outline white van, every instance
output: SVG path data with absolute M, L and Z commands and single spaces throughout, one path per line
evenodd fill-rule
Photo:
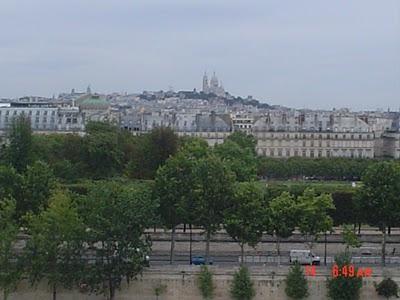
M 293 263 L 297 262 L 301 264 L 310 265 L 319 265 L 320 263 L 320 257 L 316 255 L 309 250 L 291 250 L 290 253 L 290 262 Z

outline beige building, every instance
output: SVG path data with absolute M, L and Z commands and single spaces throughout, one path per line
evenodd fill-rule
M 320 113 L 308 112 L 277 112 L 269 113 L 255 121 L 252 128 L 252 133 L 258 140 L 256 152 L 260 155 L 279 158 L 298 157 L 306 157 L 310 158 L 327 157 L 370 158 L 379 157 L 387 157 L 400 158 L 400 135 L 398 131 L 391 130 L 393 120 L 385 117 L 358 116 L 347 112 L 324 112 Z
M 272 157 L 284 158 L 297 156 L 298 157 L 307 157 L 311 158 L 326 157 L 341 157 L 364 158 L 373 158 L 375 155 L 375 138 L 374 133 L 323 132 L 269 132 L 253 130 L 253 135 L 258 139 L 257 148 L 257 154 Z

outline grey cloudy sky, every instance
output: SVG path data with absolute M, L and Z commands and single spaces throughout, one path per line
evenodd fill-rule
M 243 96 L 252 95 L 270 103 L 296 107 L 322 108 L 345 107 L 356 109 L 385 108 L 400 109 L 400 0 L 200 0 L 0 0 L 0 97 L 14 97 L 28 95 L 50 96 L 74 88 L 82 90 L 90 83 L 96 92 L 137 92 L 145 90 L 165 90 L 172 85 L 176 90 L 201 88 L 201 78 L 205 69 L 210 73 L 215 70 L 229 92 Z

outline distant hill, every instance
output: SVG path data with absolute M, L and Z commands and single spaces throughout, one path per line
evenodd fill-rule
M 166 92 L 161 91 L 153 93 L 146 92 L 138 96 L 142 99 L 145 99 L 150 101 L 160 99 L 164 99 L 170 97 L 178 97 L 182 99 L 193 99 L 206 100 L 208 101 L 213 100 L 217 100 L 224 101 L 225 105 L 231 106 L 239 103 L 243 105 L 249 105 L 260 108 L 267 109 L 273 109 L 272 105 L 265 103 L 260 103 L 260 101 L 256 99 L 249 98 L 235 97 L 228 94 L 224 97 L 218 96 L 214 94 L 210 93 L 206 93 L 194 91 L 190 91 Z

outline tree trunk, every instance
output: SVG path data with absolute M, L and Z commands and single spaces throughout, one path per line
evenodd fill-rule
M 244 244 L 242 243 L 239 244 L 241 248 L 241 265 L 244 265 Z
M 110 278 L 109 283 L 109 300 L 114 300 L 115 296 L 115 288 Z
M 277 256 L 278 266 L 280 266 L 280 238 L 277 234 L 276 236 L 276 242 L 277 252 L 278 258 Z
M 3 293 L 3 299 L 6 300 L 8 299 L 8 294 L 9 294 L 6 288 L 5 290 L 4 288 Z
M 173 264 L 174 259 L 174 255 L 175 239 L 175 232 L 176 228 L 177 227 L 173 226 L 171 232 L 171 241 L 170 258 L 170 264 Z
M 211 234 L 210 231 L 207 231 L 206 236 L 206 243 L 205 260 L 205 264 L 207 265 L 209 261 L 209 257 L 210 243 Z
M 190 239 L 189 243 L 191 244 L 189 246 L 190 250 L 189 248 L 190 260 L 190 264 L 192 264 L 192 224 L 189 225 L 190 231 Z
M 361 235 L 361 223 L 358 223 L 358 235 Z
M 383 226 L 382 231 L 382 265 L 385 266 L 386 264 L 385 259 L 386 261 L 386 226 Z
M 55 283 L 53 286 L 53 300 L 56 300 L 57 296 L 57 291 Z
M 390 237 L 391 233 L 391 228 L 392 227 L 388 226 L 388 234 Z

